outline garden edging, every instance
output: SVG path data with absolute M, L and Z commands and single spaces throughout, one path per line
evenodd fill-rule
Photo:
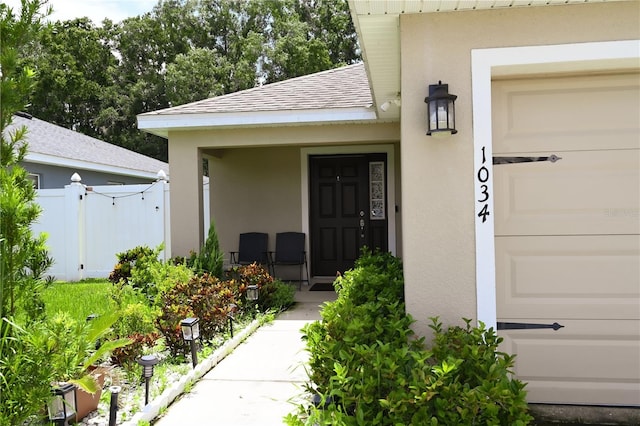
M 148 404 L 140 411 L 135 414 L 131 419 L 121 424 L 121 426 L 136 426 L 142 421 L 150 422 L 156 418 L 162 410 L 168 407 L 178 396 L 182 394 L 189 383 L 195 384 L 195 382 L 207 373 L 228 355 L 241 343 L 253 333 L 261 324 L 261 320 L 254 320 L 246 327 L 241 330 L 234 338 L 227 341 L 211 355 L 202 361 L 193 369 L 172 386 L 165 390 L 163 393 Z

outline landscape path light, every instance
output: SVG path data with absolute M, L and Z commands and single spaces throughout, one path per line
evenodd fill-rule
M 116 426 L 117 413 L 118 405 L 118 396 L 121 390 L 121 386 L 110 386 L 109 389 L 111 393 L 110 404 L 109 426 Z
M 233 338 L 234 336 L 233 327 L 234 313 L 237 306 L 236 304 L 230 304 L 229 307 L 229 311 L 227 314 L 229 321 L 230 337 Z
M 75 390 L 76 390 L 76 386 L 69 383 L 60 383 L 52 387 L 53 397 L 47 405 L 47 409 L 49 421 L 54 423 L 57 426 L 67 426 L 71 420 L 75 422 L 77 406 Z
M 194 317 L 189 317 L 182 320 L 180 324 L 184 340 L 189 342 L 191 351 L 192 364 L 195 369 L 198 362 L 197 358 L 196 341 L 200 336 L 199 327 L 199 319 Z
M 153 355 L 144 355 L 137 360 L 137 363 L 143 367 L 143 377 L 145 380 L 145 405 L 147 405 L 149 401 L 149 386 L 151 377 L 153 376 L 154 366 L 158 364 L 159 360 Z
M 254 314 L 256 309 L 257 311 L 257 302 L 259 298 L 259 289 L 258 285 L 248 285 L 246 291 L 246 300 L 254 302 L 253 312 Z

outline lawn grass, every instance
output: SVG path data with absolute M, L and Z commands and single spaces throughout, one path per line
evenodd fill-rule
M 60 311 L 66 312 L 73 318 L 79 321 L 84 321 L 91 314 L 103 315 L 114 310 L 116 306 L 110 297 L 110 291 L 112 284 L 106 279 L 91 279 L 78 282 L 56 282 L 43 291 L 43 297 L 45 304 L 46 314 L 49 318 Z

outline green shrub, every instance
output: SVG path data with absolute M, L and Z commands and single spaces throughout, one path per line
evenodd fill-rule
M 452 327 L 445 331 L 437 320 L 433 319 L 434 343 L 431 350 L 425 347 L 424 340 L 415 336 L 411 329 L 412 318 L 404 313 L 402 267 L 399 260 L 389 254 L 371 253 L 365 250 L 353 269 L 335 282 L 339 299 L 325 304 L 321 312 L 322 320 L 307 325 L 303 330 L 310 356 L 310 377 L 309 390 L 319 398 L 318 408 L 301 406 L 297 414 L 286 416 L 287 424 L 376 425 L 524 425 L 530 421 L 525 400 L 524 384 L 509 377 L 514 358 L 496 351 L 500 340 L 493 330 L 470 326 L 468 319 L 466 328 Z
M 160 337 L 160 335 L 156 332 L 152 332 L 145 334 L 135 333 L 127 335 L 131 342 L 129 345 L 114 350 L 111 355 L 111 360 L 113 364 L 124 366 L 128 371 L 137 370 L 136 365 L 136 360 L 145 353 L 145 349 L 154 346 Z
M 118 336 L 135 338 L 139 335 L 147 336 L 156 331 L 155 324 L 161 311 L 162 295 L 179 283 L 187 283 L 194 273 L 185 265 L 158 261 L 157 256 L 162 247 L 152 250 L 146 247 L 137 247 L 133 249 L 118 255 L 120 261 L 116 266 L 110 277 L 112 281 L 117 279 L 111 290 L 111 295 L 122 315 L 114 327 L 115 332 Z
M 114 326 L 114 332 L 119 336 L 130 336 L 136 334 L 148 334 L 155 331 L 155 321 L 159 314 L 159 310 L 157 308 L 151 307 L 141 302 L 127 303 L 121 310 L 122 313 L 119 320 Z
M 279 312 L 287 309 L 295 303 L 295 295 L 296 291 L 294 287 L 279 280 L 275 280 L 266 284 L 260 288 L 260 293 L 258 303 L 259 308 L 262 312 L 266 312 L 272 310 Z
M 54 348 L 46 346 L 46 338 L 40 323 L 33 324 L 29 330 L 24 329 L 4 318 L 0 318 L 0 425 L 5 426 L 21 425 L 29 418 L 38 414 L 44 402 L 51 396 L 51 382 L 55 377 L 55 371 L 50 362 L 51 356 L 55 355 Z
M 220 250 L 218 237 L 213 220 L 212 219 L 208 232 L 207 238 L 198 255 L 191 257 L 191 266 L 196 273 L 207 273 L 212 276 L 223 278 L 224 274 L 223 266 L 224 258 L 224 253 Z
M 294 304 L 295 289 L 291 286 L 273 278 L 263 266 L 253 263 L 253 264 L 242 266 L 232 268 L 228 273 L 228 278 L 239 282 L 239 288 L 242 299 L 243 307 L 246 307 L 246 301 L 244 297 L 247 287 L 251 285 L 257 285 L 259 289 L 258 307 L 263 313 L 269 310 L 282 311 Z
M 192 278 L 194 274 L 192 270 L 184 264 L 176 264 L 169 262 L 160 262 L 150 264 L 148 269 L 153 283 L 155 291 L 152 295 L 157 307 L 161 300 L 158 296 L 163 294 L 170 290 L 174 286 L 179 283 L 186 283 Z
M 118 263 L 114 266 L 114 270 L 109 274 L 109 280 L 115 285 L 124 286 L 129 285 L 136 289 L 140 290 L 143 294 L 151 300 L 157 295 L 154 278 L 151 271 L 152 266 L 160 264 L 159 255 L 163 248 L 162 243 L 158 248 L 152 249 L 146 246 L 138 246 L 124 252 L 117 254 Z
M 157 327 L 165 338 L 167 347 L 174 356 L 184 352 L 188 349 L 183 340 L 180 327 L 181 320 L 188 317 L 199 317 L 200 335 L 203 340 L 212 340 L 218 332 L 224 329 L 229 313 L 235 310 L 234 306 L 237 306 L 240 292 L 238 282 L 234 280 L 222 281 L 216 277 L 205 274 L 201 276 L 196 276 L 186 283 L 179 283 L 162 295 L 162 312 L 156 321 Z

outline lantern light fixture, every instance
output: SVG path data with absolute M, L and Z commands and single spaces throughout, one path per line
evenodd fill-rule
M 259 296 L 259 290 L 258 285 L 248 285 L 246 291 L 246 299 L 254 302 L 258 300 Z
M 448 89 L 448 84 L 443 84 L 440 80 L 437 84 L 429 85 L 429 96 L 424 99 L 428 106 L 428 130 L 427 135 L 436 137 L 449 135 L 458 133 L 455 127 L 455 105 L 456 95 L 449 94 Z
M 200 337 L 199 326 L 199 319 L 195 317 L 189 317 L 181 321 L 181 327 L 184 341 L 192 341 L 197 339 Z
M 199 319 L 194 317 L 189 317 L 182 320 L 180 324 L 182 329 L 183 339 L 189 343 L 191 352 L 192 364 L 193 368 L 195 368 L 198 362 L 197 356 L 196 339 L 200 338 L 199 325 Z
M 153 355 L 144 355 L 137 360 L 137 363 L 143 367 L 143 377 L 145 380 L 145 405 L 147 405 L 149 400 L 149 388 L 150 380 L 153 375 L 154 367 L 160 361 Z
M 47 409 L 49 420 L 57 426 L 66 426 L 72 422 L 75 422 L 77 408 L 76 395 L 75 391 L 77 386 L 69 383 L 59 383 L 52 388 L 53 397 L 47 405 Z

